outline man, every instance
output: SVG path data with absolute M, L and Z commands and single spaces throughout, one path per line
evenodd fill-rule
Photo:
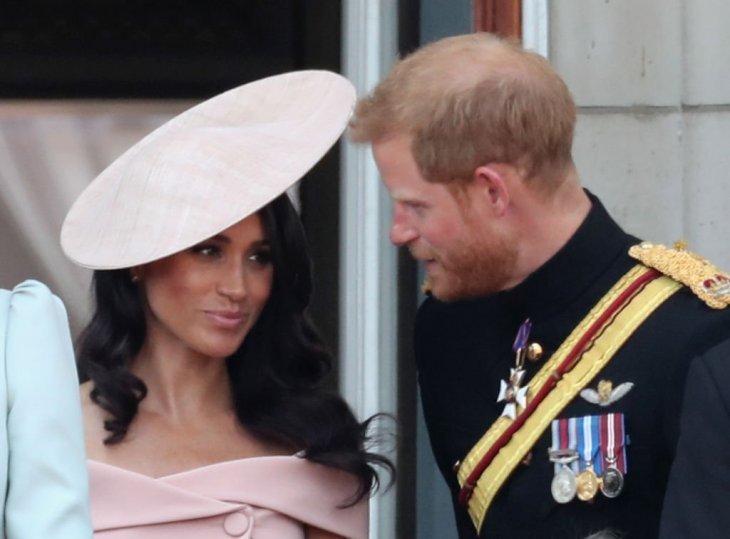
M 730 491 L 730 394 L 730 341 L 725 341 L 694 361 L 688 374 L 687 384 L 676 457 L 670 476 L 662 519 L 660 536 L 665 539 L 700 538 L 727 538 L 730 528 L 730 513 L 727 509 L 727 502 Z
M 582 189 L 571 155 L 576 108 L 565 84 L 544 59 L 487 33 L 447 38 L 424 47 L 396 64 L 383 82 L 357 106 L 351 128 L 354 141 L 371 143 L 375 159 L 394 204 L 391 238 L 424 264 L 431 296 L 420 307 L 415 330 L 415 352 L 424 411 L 434 454 L 452 493 L 460 537 L 651 537 L 657 535 L 667 479 L 674 455 L 685 376 L 691 359 L 730 335 L 730 310 L 721 310 L 730 298 L 720 285 L 727 276 L 681 247 L 670 249 L 643 243 L 619 229 L 596 197 Z

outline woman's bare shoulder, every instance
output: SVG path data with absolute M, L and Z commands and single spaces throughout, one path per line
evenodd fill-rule
M 88 381 L 80 384 L 80 395 L 81 407 L 84 425 L 85 437 L 87 453 L 90 458 L 94 459 L 99 457 L 99 451 L 104 447 L 103 440 L 107 434 L 104 428 L 104 423 L 107 413 L 91 399 L 91 392 L 93 388 L 93 382 Z
M 91 395 L 94 386 L 92 381 L 87 381 L 79 385 L 80 393 L 80 401 L 85 421 L 88 416 L 93 414 L 100 418 L 103 414 L 103 410 L 92 400 Z

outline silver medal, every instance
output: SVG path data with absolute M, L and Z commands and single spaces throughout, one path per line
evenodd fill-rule
M 615 498 L 622 492 L 624 485 L 624 477 L 620 470 L 614 467 L 607 467 L 603 472 L 600 488 L 602 493 L 608 498 Z
M 551 483 L 551 492 L 554 499 L 557 503 L 564 504 L 569 502 L 576 496 L 576 477 L 573 471 L 567 466 L 563 465 L 561 469 L 555 475 Z

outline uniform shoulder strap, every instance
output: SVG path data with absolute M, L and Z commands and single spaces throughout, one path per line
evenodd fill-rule
M 633 246 L 629 250 L 629 255 L 646 266 L 653 268 L 691 289 L 693 293 L 710 307 L 717 309 L 723 309 L 730 304 L 730 275 L 718 268 L 702 257 L 685 249 L 685 243 L 680 241 L 675 243 L 674 248 L 669 248 L 663 245 L 646 242 Z

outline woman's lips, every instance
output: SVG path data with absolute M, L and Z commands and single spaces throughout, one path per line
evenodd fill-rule
M 237 311 L 206 310 L 205 313 L 209 320 L 210 320 L 216 325 L 225 329 L 234 329 L 240 326 L 246 321 L 247 317 L 245 314 Z

